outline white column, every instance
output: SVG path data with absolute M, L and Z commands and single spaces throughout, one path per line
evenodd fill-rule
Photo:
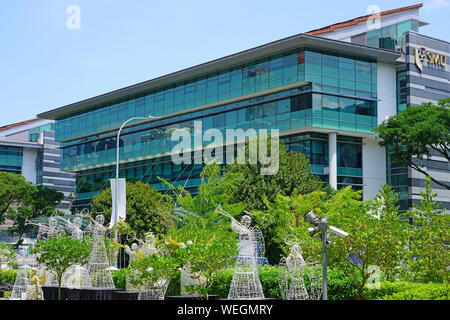
M 331 187 L 337 190 L 337 133 L 333 132 L 329 134 L 329 138 L 328 142 L 329 148 L 329 183 Z

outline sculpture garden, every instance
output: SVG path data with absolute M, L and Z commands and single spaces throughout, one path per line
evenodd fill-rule
M 408 214 L 418 217 L 430 215 L 420 230 L 409 224 L 396 209 L 396 196 L 388 186 L 384 187 L 374 201 L 360 201 L 360 192 L 347 188 L 332 192 L 321 188 L 309 193 L 300 194 L 295 190 L 290 196 L 278 195 L 271 201 L 265 201 L 266 210 L 249 209 L 249 204 L 233 201 L 233 193 L 244 188 L 242 179 L 234 172 L 221 176 L 219 166 L 213 163 L 204 168 L 200 177 L 202 182 L 195 195 L 164 181 L 172 193 L 172 197 L 153 191 L 146 197 L 138 199 L 139 182 L 126 188 L 131 190 L 127 220 L 117 222 L 112 228 L 108 223 L 111 209 L 102 202 L 112 195 L 98 195 L 90 210 L 66 215 L 54 214 L 44 222 L 26 221 L 36 228 L 40 240 L 28 250 L 28 254 L 18 254 L 4 243 L 0 248 L 0 285 L 10 284 L 8 300 L 141 300 L 206 299 L 253 300 L 273 299 L 296 300 L 316 300 L 324 298 L 323 285 L 322 243 L 316 236 L 307 217 L 313 212 L 319 218 L 326 216 L 331 224 L 348 232 L 347 237 L 333 237 L 333 232 L 327 235 L 327 279 L 328 299 L 412 299 L 429 298 L 448 299 L 448 250 L 446 246 L 448 231 L 448 217 L 440 215 L 431 193 L 424 195 L 423 206 Z M 418 247 L 428 247 L 427 256 L 432 262 L 431 268 L 416 262 L 423 258 Z M 144 214 L 153 224 L 143 225 L 137 209 L 147 205 L 147 200 L 151 203 Z M 430 247 L 430 241 L 441 244 Z M 412 234 L 418 241 L 410 242 Z

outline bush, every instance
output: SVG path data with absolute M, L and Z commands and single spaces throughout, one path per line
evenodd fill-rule
M 115 287 L 118 288 L 122 289 L 126 289 L 126 278 L 127 268 L 123 268 L 123 269 L 111 271 Z
M 357 296 L 357 291 L 341 271 L 328 269 L 328 298 L 331 300 L 354 300 Z M 259 272 L 259 276 L 265 297 L 269 298 L 282 299 L 279 288 L 278 277 L 278 267 L 274 266 L 263 266 Z M 216 294 L 221 296 L 223 298 L 227 298 L 232 280 L 234 269 L 223 269 L 218 277 L 218 278 L 210 289 L 208 294 Z M 310 284 L 306 283 L 307 287 Z
M 364 288 L 364 298 L 368 300 L 450 300 L 450 289 L 448 283 L 422 283 L 400 282 L 391 282 L 385 281 L 380 284 L 380 289 L 372 289 Z
M 14 284 L 17 274 L 18 270 L 14 269 L 10 270 L 0 270 L 0 285 L 4 282 Z

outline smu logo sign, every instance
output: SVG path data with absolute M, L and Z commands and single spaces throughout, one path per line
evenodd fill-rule
M 428 51 L 425 47 L 421 46 L 420 48 L 415 48 L 414 53 L 415 59 L 415 63 L 418 69 L 422 72 L 423 72 L 423 65 L 426 61 L 428 65 L 433 65 L 440 66 L 442 67 L 446 65 L 446 56 L 432 52 Z

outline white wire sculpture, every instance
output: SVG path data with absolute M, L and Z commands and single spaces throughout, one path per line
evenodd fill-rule
M 251 216 L 247 212 L 241 219 L 240 223 L 219 206 L 216 211 L 231 219 L 231 229 L 239 234 L 239 253 L 236 259 L 236 263 L 228 298 L 232 300 L 256 300 L 265 298 L 259 277 L 257 258 L 260 253 L 264 254 L 264 242 L 261 230 L 257 227 L 250 227 L 252 220 Z
M 142 286 L 138 288 L 139 293 L 138 300 L 164 300 L 168 287 L 170 279 L 161 279 L 155 283 L 147 285 Z
M 36 223 L 32 222 L 27 219 L 26 222 L 27 225 L 34 225 L 38 227 L 38 233 L 37 231 L 38 237 L 42 240 L 46 240 L 54 237 L 58 237 L 63 234 L 65 233 L 63 228 L 62 227 L 58 225 L 58 217 L 55 215 L 53 215 L 48 218 L 48 224 L 42 223 Z
M 321 264 L 313 261 L 309 258 L 305 260 L 302 255 L 301 248 L 295 236 L 287 236 L 285 239 L 285 243 L 291 246 L 290 253 L 287 257 L 284 257 L 280 260 L 278 278 L 279 276 L 279 285 L 281 294 L 284 300 L 319 300 L 322 294 L 322 281 Z M 305 279 L 309 286 L 309 293 L 305 281 Z
M 90 279 L 88 270 L 83 266 L 76 264 L 69 267 L 64 273 L 62 277 L 61 286 L 63 287 L 80 289 L 87 288 L 92 288 L 92 284 Z
M 133 261 L 137 259 L 141 259 L 153 254 L 158 254 L 163 255 L 169 253 L 165 251 L 158 249 L 156 245 L 156 239 L 152 233 L 149 232 L 145 234 L 144 239 L 138 239 L 134 234 L 130 234 L 127 238 L 128 241 L 135 241 L 131 247 L 125 246 L 125 250 L 130 257 L 130 261 Z M 170 279 L 160 279 L 154 283 L 149 283 L 138 286 L 131 285 L 130 276 L 126 275 L 126 290 L 134 290 L 139 292 L 138 300 L 164 300 L 168 287 Z M 151 267 L 146 271 L 152 271 Z
M 198 286 L 203 287 L 207 280 L 203 273 L 199 272 L 192 272 L 190 262 L 188 262 L 181 268 L 180 279 L 180 292 L 182 296 L 190 295 L 191 296 L 201 296 L 201 294 L 200 293 L 190 292 L 186 290 L 187 287 L 192 286 Z
M 104 221 L 104 215 L 97 215 L 94 221 L 91 217 L 92 224 L 91 228 L 93 235 L 93 244 L 91 254 L 87 266 L 88 272 L 93 288 L 115 288 L 110 268 L 110 265 L 108 257 L 105 246 L 104 237 L 105 237 L 106 229 L 103 225 Z
M 19 267 L 18 265 L 18 270 L 17 274 L 10 299 L 13 300 L 26 300 L 26 293 L 29 282 L 29 278 L 28 274 L 31 268 L 27 265 L 20 265 Z
M 58 218 L 62 220 L 66 223 L 65 226 L 66 229 L 68 234 L 70 234 L 72 238 L 80 240 L 84 237 L 84 233 L 81 228 L 83 222 L 81 217 L 78 214 L 72 221 L 65 219 L 64 218 L 59 216 Z

